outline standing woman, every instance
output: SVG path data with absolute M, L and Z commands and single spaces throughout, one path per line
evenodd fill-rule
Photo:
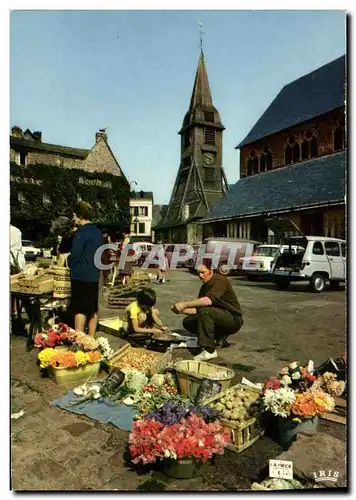
M 133 241 L 130 235 L 130 231 L 128 227 L 125 227 L 123 231 L 123 237 L 124 237 L 121 248 L 121 255 L 127 244 L 129 247 L 127 250 L 127 257 L 132 257 L 135 253 L 133 246 Z M 124 268 L 119 270 L 119 274 L 121 281 L 122 285 L 125 285 L 127 281 L 127 277 L 131 277 L 132 273 L 133 261 L 125 261 Z

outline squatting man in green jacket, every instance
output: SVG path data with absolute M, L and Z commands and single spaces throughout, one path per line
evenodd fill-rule
M 183 314 L 187 316 L 183 321 L 184 328 L 198 337 L 198 345 L 202 348 L 202 352 L 195 357 L 194 360 L 207 361 L 217 357 L 216 347 L 225 347 L 227 337 L 239 331 L 243 324 L 242 314 L 240 305 L 236 295 L 228 278 L 217 273 L 212 269 L 210 260 L 198 267 L 198 274 L 202 284 L 199 292 L 198 299 L 176 302 L 171 308 L 174 313 L 179 314 Z

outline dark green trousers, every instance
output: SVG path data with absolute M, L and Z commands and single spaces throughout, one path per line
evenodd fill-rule
M 198 314 L 187 316 L 183 321 L 184 328 L 198 337 L 198 345 L 204 348 L 215 349 L 216 345 L 216 340 L 219 338 L 225 338 L 239 331 L 243 324 L 243 318 L 239 315 L 235 315 L 226 310 L 210 306 L 198 308 Z

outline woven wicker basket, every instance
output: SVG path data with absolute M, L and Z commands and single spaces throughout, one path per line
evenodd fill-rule
M 54 280 L 54 289 L 53 296 L 56 298 L 65 299 L 71 297 L 71 280 L 70 269 L 68 266 L 67 257 L 64 260 L 64 266 L 55 265 L 51 266 L 51 272 L 53 276 Z
M 182 360 L 173 364 L 176 371 L 179 387 L 182 394 L 195 398 L 197 395 L 203 379 L 209 379 L 209 375 L 218 374 L 222 376 L 218 378 L 215 377 L 210 380 L 218 381 L 221 385 L 221 391 L 228 389 L 232 385 L 235 374 L 234 370 L 221 366 L 212 364 L 205 362 L 201 362 L 193 360 Z

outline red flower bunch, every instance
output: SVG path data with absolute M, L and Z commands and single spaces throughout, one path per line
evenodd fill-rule
M 180 423 L 169 426 L 166 426 L 154 420 L 143 420 L 134 422 L 132 431 L 129 438 L 129 450 L 135 464 L 141 462 L 145 464 L 154 462 L 159 458 L 196 458 L 204 462 L 211 458 L 216 454 L 223 454 L 226 446 L 230 440 L 230 431 L 218 422 L 211 423 L 207 423 L 199 416 L 195 414 L 191 414 L 186 418 L 182 419 Z
M 309 383 L 309 385 L 312 385 L 317 379 L 317 377 L 309 373 L 306 369 L 302 367 L 301 370 L 302 379 L 303 379 Z
M 35 336 L 34 340 L 34 344 L 38 347 L 54 347 L 59 345 L 68 344 L 73 344 L 75 337 L 75 331 L 63 323 L 59 323 L 58 325 L 54 325 L 51 329 L 50 327 L 47 332 L 43 333 L 39 333 Z
M 264 389 L 266 390 L 269 389 L 276 390 L 280 388 L 281 386 L 281 381 L 277 377 L 273 376 L 266 382 L 265 383 Z

